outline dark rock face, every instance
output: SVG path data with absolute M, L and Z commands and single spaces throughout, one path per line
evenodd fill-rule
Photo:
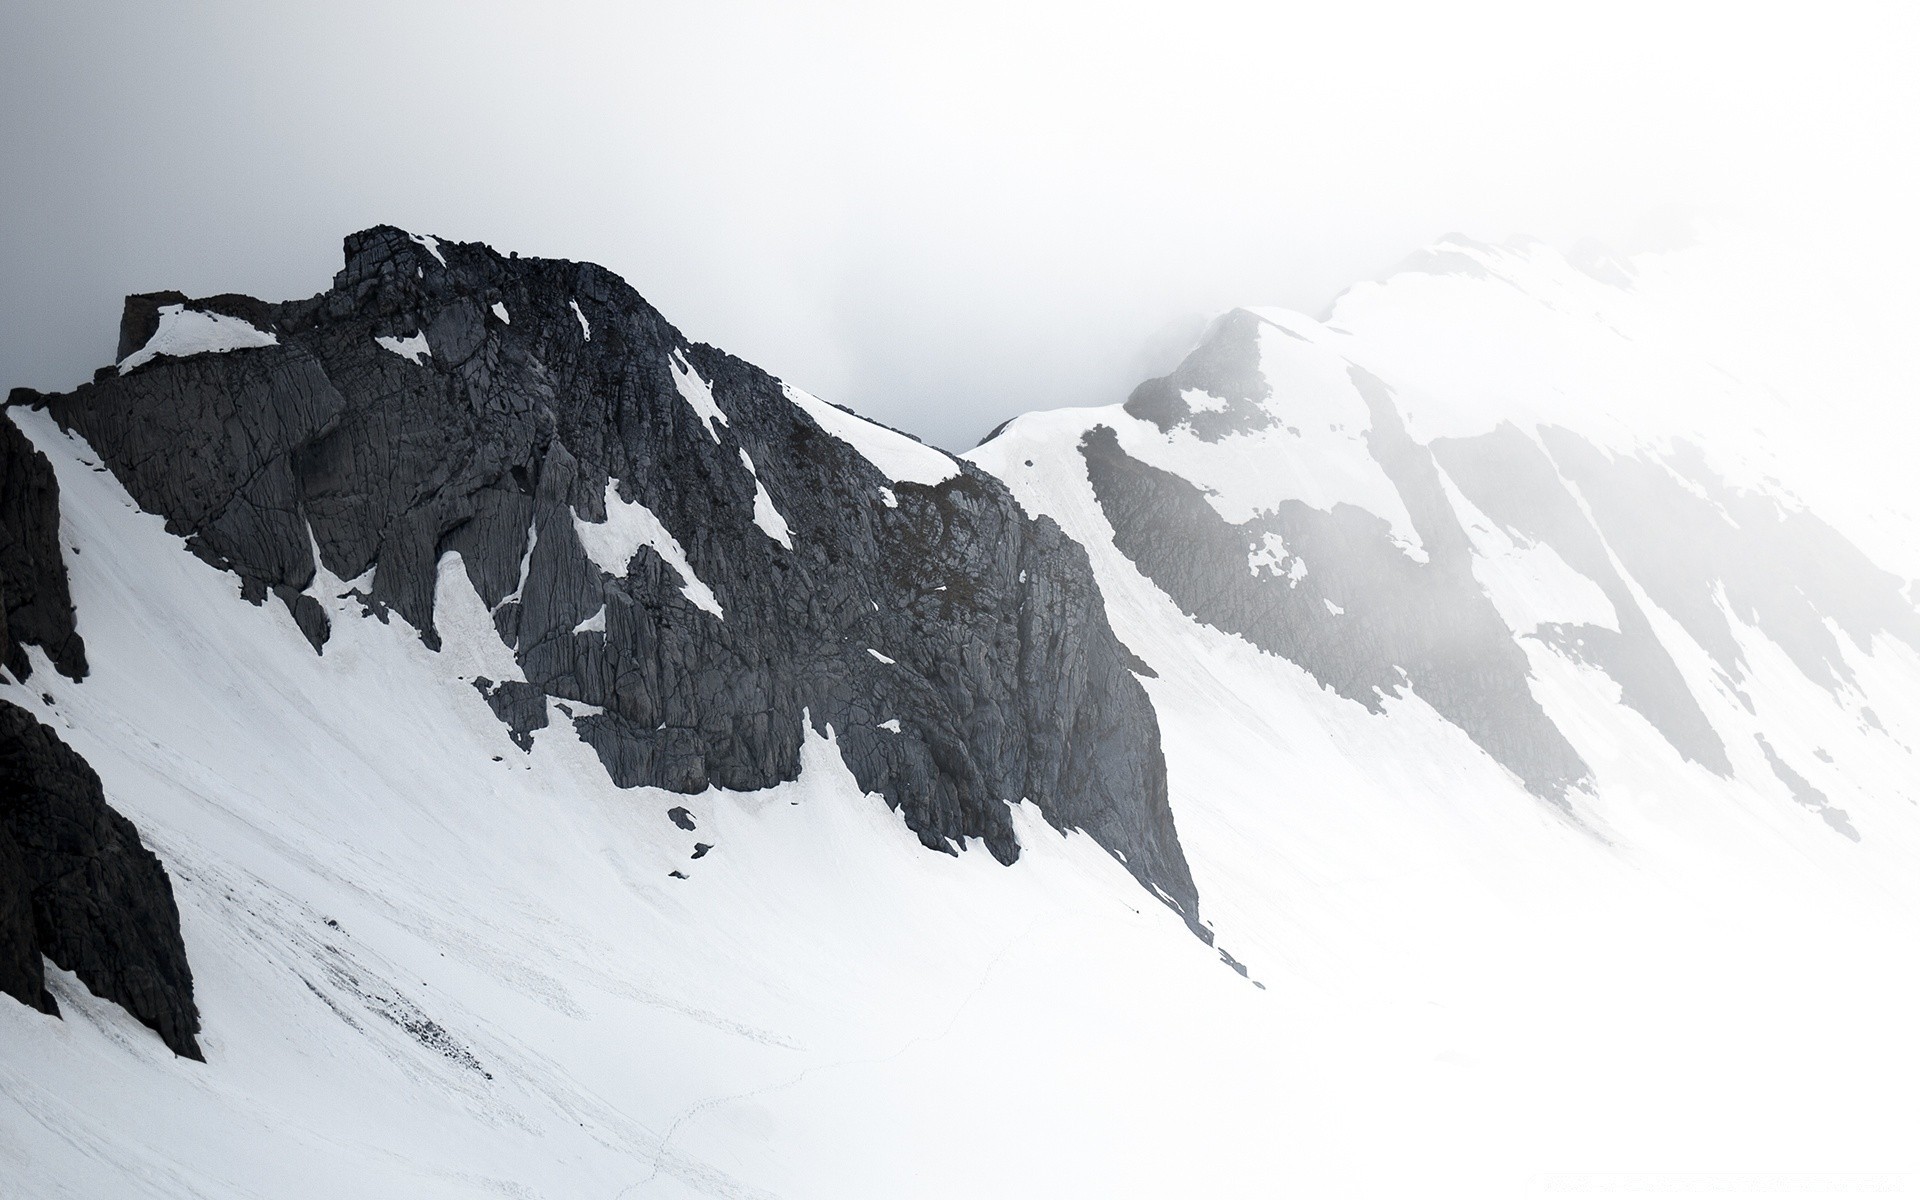
M 59 541 L 59 493 L 51 465 L 0 408 L 0 662 L 17 681 L 24 681 L 32 670 L 24 647 L 38 644 L 61 673 L 78 680 L 87 673 L 84 644 L 75 629 L 75 616 Z
M 175 1052 L 197 1059 L 197 1014 L 170 883 L 159 861 L 142 846 L 133 825 L 106 804 L 99 780 L 85 761 L 25 710 L 0 700 L 0 991 L 50 1015 L 59 1011 L 44 982 L 43 955 L 157 1030 Z M 88 672 L 59 540 L 59 491 L 51 464 L 0 410 L 0 664 L 19 682 L 31 674 L 26 646 L 39 645 L 60 672 L 78 681 Z
M 56 1011 L 44 987 L 40 955 L 75 973 L 96 994 L 116 1002 L 152 1029 L 178 1054 L 198 1060 L 199 1021 L 170 881 L 157 858 L 142 846 L 134 826 L 106 804 L 99 779 L 83 759 L 25 710 L 0 700 L 0 989 L 45 1012 Z
M 1698 448 L 1683 442 L 1666 459 L 1607 454 L 1567 430 L 1548 427 L 1540 433 L 1565 477 L 1578 485 L 1608 543 L 1654 603 L 1670 614 L 1713 658 L 1735 690 L 1747 671 L 1720 594 L 1733 613 L 1775 642 L 1810 680 L 1835 692 L 1852 684 L 1853 674 L 1826 622 L 1830 620 L 1864 652 L 1880 634 L 1920 649 L 1920 613 L 1903 593 L 1904 581 L 1878 567 L 1842 535 L 1808 511 L 1784 509 L 1773 496 L 1732 487 L 1709 468 Z
M 1852 826 L 1848 813 L 1832 804 L 1826 795 L 1784 761 L 1764 735 L 1755 734 L 1756 741 L 1774 774 L 1787 788 L 1795 801 L 1820 817 L 1834 831 L 1857 843 L 1861 840 L 1859 832 Z
M 1526 541 L 1548 545 L 1572 568 L 1596 583 L 1613 606 L 1619 629 L 1585 624 L 1547 624 L 1529 632 L 1574 660 L 1590 664 L 1610 675 L 1621 686 L 1621 701 L 1644 716 L 1683 757 L 1726 777 L 1732 770 L 1727 751 L 1613 561 L 1603 540 L 1542 448 L 1512 424 L 1473 438 L 1435 440 L 1431 450 L 1462 493 L 1486 516 Z
M 1217 441 L 1233 432 L 1246 432 L 1271 425 L 1273 417 L 1261 404 L 1272 392 L 1260 368 L 1258 338 L 1262 326 L 1272 325 L 1247 310 L 1235 309 L 1214 320 L 1197 348 L 1168 376 L 1147 380 L 1134 389 L 1124 407 L 1130 415 L 1152 422 L 1164 432 L 1183 423 L 1205 441 Z M 1226 402 L 1224 408 L 1194 411 L 1182 397 L 1187 389 L 1196 389 Z
M 28 864 L 10 834 L 0 828 L 0 991 L 43 1013 L 58 1015 L 57 1005 L 45 986 L 42 956 L 35 926 Z
M 1527 658 L 1472 574 L 1472 546 L 1448 502 L 1430 451 L 1410 438 L 1384 384 L 1354 367 L 1352 380 L 1371 411 L 1368 449 L 1399 492 L 1429 557 L 1421 563 L 1394 545 L 1386 520 L 1348 504 L 1324 512 L 1290 499 L 1272 513 L 1235 525 L 1221 518 L 1195 484 L 1129 456 L 1110 427 L 1093 428 L 1080 444 L 1091 482 L 1120 550 L 1189 615 L 1302 666 L 1327 688 L 1378 713 L 1384 695 L 1409 687 L 1541 797 L 1565 804 L 1565 792 L 1589 778 L 1587 766 L 1531 695 Z M 1249 563 L 1276 536 L 1288 559 L 1260 572 Z M 1271 424 L 1269 409 L 1262 408 L 1263 420 L 1224 428 L 1219 437 Z M 1234 414 L 1229 410 L 1194 412 L 1190 420 Z M 1303 574 L 1286 569 L 1295 559 L 1311 565 Z
M 1019 853 L 1007 804 L 1030 798 L 1056 826 L 1083 828 L 1198 926 L 1194 887 L 1171 821 L 1156 719 L 1105 616 L 1084 552 L 1048 519 L 1028 520 L 998 481 L 962 462 L 939 484 L 896 481 L 820 424 L 766 373 L 710 347 L 688 342 L 630 287 L 598 266 L 501 256 L 482 245 L 438 243 L 384 227 L 353 235 L 332 289 L 308 300 L 272 305 L 237 296 L 190 302 L 165 294 L 130 300 L 122 350 L 138 349 L 161 303 L 240 317 L 277 336 L 278 345 L 154 360 L 41 403 L 93 445 L 143 508 L 159 513 L 209 562 L 238 574 L 255 603 L 277 595 L 319 649 L 330 634 L 310 592 L 319 563 L 338 579 L 361 579 L 369 612 L 400 616 L 436 647 L 435 597 L 440 559 L 454 551 L 527 681 L 475 682 L 523 747 L 548 722 L 547 698 L 568 702 L 572 723 L 621 786 L 761 788 L 796 776 L 805 727 L 830 728 L 861 787 L 884 795 L 929 848 L 979 838 L 1003 862 Z

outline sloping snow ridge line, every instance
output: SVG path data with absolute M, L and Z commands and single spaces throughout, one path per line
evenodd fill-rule
M 448 264 L 440 247 L 440 240 L 432 235 L 411 234 L 410 238 L 427 250 L 440 266 L 444 267 Z
M 959 468 L 947 454 L 909 437 L 849 413 L 791 385 L 783 385 L 786 396 L 806 412 L 823 430 L 850 445 L 885 475 L 896 482 L 912 482 L 932 487 L 959 475 Z M 883 499 L 890 508 L 894 506 L 891 492 L 883 489 Z
M 669 366 L 679 393 L 700 419 L 715 442 L 719 442 L 719 427 L 729 424 L 727 416 L 720 408 L 712 393 L 711 387 L 683 358 L 677 350 L 669 358 Z
M 187 309 L 180 303 L 159 307 L 157 329 L 145 344 L 120 362 L 117 370 L 123 375 L 161 355 L 180 358 L 207 353 L 222 353 L 234 350 L 278 345 L 278 335 L 257 328 L 243 319 L 223 314 Z

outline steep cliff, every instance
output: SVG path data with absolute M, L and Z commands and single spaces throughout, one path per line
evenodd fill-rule
M 398 616 L 433 646 L 440 561 L 456 553 L 522 677 L 473 680 L 524 749 L 538 731 L 569 723 L 620 786 L 752 790 L 796 777 L 805 728 L 831 729 L 861 788 L 885 795 L 927 847 L 950 851 L 976 837 L 1003 863 L 1019 855 L 1007 805 L 1030 799 L 1060 828 L 1084 828 L 1201 933 L 1196 893 L 1171 820 L 1155 715 L 1107 621 L 1083 551 L 1048 518 L 1030 519 L 986 472 L 805 394 L 714 348 L 689 342 L 625 283 L 597 266 L 508 256 L 379 227 L 348 238 L 345 267 L 325 294 L 282 305 L 229 296 L 194 302 L 170 292 L 128 300 L 119 364 L 68 396 L 22 396 L 86 438 L 144 509 L 158 513 L 208 562 L 238 574 L 249 599 L 284 603 L 319 652 L 330 635 L 316 590 L 343 581 L 380 620 Z

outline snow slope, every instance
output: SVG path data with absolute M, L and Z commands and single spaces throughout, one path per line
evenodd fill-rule
M 1726 776 L 1686 761 L 1604 673 L 1535 638 L 1519 637 L 1535 698 L 1593 772 L 1567 812 L 1542 801 L 1417 695 L 1385 695 L 1378 713 L 1325 689 L 1302 667 L 1189 617 L 1121 552 L 1076 446 L 1095 424 L 1246 513 L 1287 501 L 1365 508 L 1408 556 L 1426 553 L 1412 518 L 1349 428 L 1267 460 L 1247 445 L 1174 440 L 1117 407 L 1030 414 L 969 456 L 1087 547 L 1116 633 L 1150 669 L 1176 820 L 1218 943 L 1249 970 L 1237 975 L 1095 843 L 1016 808 L 1020 861 L 930 853 L 877 796 L 861 795 L 830 737 L 808 740 L 800 780 L 755 793 L 618 790 L 557 699 L 523 755 L 470 680 L 520 678 L 457 554 L 440 560 L 435 653 L 401 622 L 374 621 L 324 569 L 310 588 L 334 632 L 317 656 L 282 604 L 248 605 L 43 413 L 8 410 L 59 472 L 68 572 L 94 672 L 81 684 L 37 668 L 31 687 L 0 685 L 83 753 L 173 876 L 203 1019 L 205 1065 L 172 1058 L 149 1032 L 66 977 L 54 980 L 65 1021 L 0 1004 L 0 1156 L 9 1195 L 38 1196 L 1525 1196 L 1565 1190 L 1566 1175 L 1737 1172 L 1805 1182 L 1843 1172 L 1910 1172 L 1920 1038 L 1911 1019 L 1920 657 L 1900 641 L 1837 642 L 1853 683 L 1829 690 L 1735 612 L 1739 682 L 1630 576 L 1628 584 L 1733 760 Z M 1620 621 L 1614 602 L 1548 546 L 1519 537 L 1449 490 L 1473 549 L 1475 578 L 1508 624 Z M 1290 316 L 1286 361 L 1358 362 L 1409 397 L 1408 371 Z M 903 481 L 949 469 L 835 408 L 829 428 Z M 1843 837 L 1768 764 L 1774 754 L 1847 816 L 1861 840 Z M 1405 400 L 1415 437 L 1435 437 L 1439 417 Z M 645 540 L 609 496 L 608 536 Z

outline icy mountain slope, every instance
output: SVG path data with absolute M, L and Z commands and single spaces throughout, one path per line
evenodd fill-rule
M 160 860 L 142 846 L 137 829 L 109 803 L 96 772 L 54 731 L 19 704 L 0 700 L 0 992 L 46 1014 L 60 1011 L 46 984 L 47 963 L 72 972 L 96 994 L 113 1000 L 154 1029 L 174 1052 L 198 1059 L 193 988 L 170 881 Z M 54 466 L 11 421 L 0 425 L 0 661 L 12 683 L 35 682 L 55 673 L 77 682 L 87 674 L 87 656 L 76 623 L 61 541 L 62 513 Z
M 278 306 L 234 295 L 193 302 L 170 292 L 129 299 L 122 324 L 121 363 L 68 396 L 15 395 L 86 437 L 145 510 L 159 513 L 209 562 L 239 575 L 249 600 L 282 602 L 320 652 L 333 627 L 314 582 L 322 569 L 353 584 L 367 612 L 407 622 L 433 647 L 440 562 L 458 553 L 513 661 L 473 679 L 522 746 L 553 721 L 578 729 L 619 785 L 754 790 L 795 778 L 806 733 L 834 726 L 861 786 L 887 796 L 930 849 L 945 850 L 976 837 L 1003 863 L 1019 854 L 1005 804 L 1030 799 L 1060 827 L 1086 829 L 1205 936 L 1166 802 L 1157 726 L 1125 652 L 1105 626 L 1082 552 L 1047 519 L 1031 520 L 980 470 L 818 401 L 713 348 L 690 343 L 623 281 L 594 266 L 509 256 L 382 227 L 352 235 L 331 290 Z M 173 337 L 195 311 L 224 339 Z
M 1270 882 L 1245 879 L 1243 827 L 1252 818 L 1244 793 L 1182 776 L 1221 757 L 1246 762 L 1248 784 L 1298 775 L 1303 741 L 1324 742 L 1339 783 L 1280 789 L 1271 851 L 1295 841 L 1291 805 L 1404 791 L 1492 809 L 1543 797 L 1587 836 L 1633 857 L 1720 853 L 1757 827 L 1790 852 L 1911 901 L 1920 765 L 1920 625 L 1912 585 L 1876 565 L 1769 473 L 1790 461 L 1750 427 L 1756 406 L 1782 403 L 1712 363 L 1687 359 L 1625 273 L 1598 279 L 1543 247 L 1493 248 L 1455 239 L 1414 260 L 1407 271 L 1345 293 L 1323 321 L 1272 309 L 1228 314 L 1172 376 L 1143 383 L 1123 405 L 1030 414 L 1007 424 L 968 456 L 1007 480 L 1030 513 L 1051 515 L 1090 550 L 1115 629 L 1161 676 L 1148 684 L 1166 728 L 1175 811 L 1224 941 L 1253 950 L 1287 914 Z M 1250 693 L 1294 714 L 1244 742 L 1222 737 Z M 1261 911 L 1242 926 L 1228 914 L 1243 903 Z
M 195 1064 L 60 969 L 46 971 L 65 1020 L 0 1002 L 0 1180 L 24 1197 L 1535 1195 L 1559 1172 L 1907 1170 L 1920 1042 L 1911 1015 L 1919 659 L 1886 604 L 1841 612 L 1829 647 L 1759 574 L 1679 616 L 1691 576 L 1660 579 L 1593 500 L 1542 433 L 1453 427 L 1451 451 L 1409 415 L 1409 379 L 1296 317 L 1202 348 L 1169 404 L 1029 415 L 960 463 L 678 339 L 649 309 L 600 305 L 578 269 L 377 231 L 334 293 L 293 306 L 200 302 L 277 340 L 233 339 L 104 374 L 95 391 L 4 411 L 59 475 L 59 543 L 90 671 L 74 679 L 27 645 L 32 675 L 0 686 L 81 755 L 171 874 L 203 1028 Z M 773 777 L 733 780 L 737 727 L 595 735 L 598 645 L 626 640 L 612 695 L 713 705 L 693 671 L 656 688 L 643 647 L 758 664 L 776 696 L 722 687 L 720 712 L 799 710 Z M 954 855 L 928 848 L 942 818 L 899 805 L 865 746 L 907 734 L 936 749 L 931 781 L 987 777 L 1019 727 L 1061 757 L 1051 803 L 1002 797 Z M 532 398 L 575 415 L 485 463 L 467 421 Z M 1103 827 L 1060 806 L 1104 764 L 1149 764 L 1164 746 L 1165 779 L 1112 786 L 1129 819 Z M 1174 854 L 1242 977 L 1149 891 Z M 177 295 L 130 304 L 121 359 L 148 346 Z M 1152 867 L 1115 834 L 1178 825 Z M 1112 716 L 1034 733 L 1026 704 Z M 1465 617 L 1470 638 L 1451 646 L 1426 597 Z M 998 829 L 1020 848 L 1010 865 L 981 850 Z M 470 526 L 420 532 L 468 503 Z M 622 338 L 628 366 L 586 358 Z M 1630 649 L 1586 651 L 1602 626 Z M 1041 654 L 1008 680 L 999 655 Z M 904 667 L 927 691 L 884 690 Z
M 1320 1196 L 1519 1196 L 1539 1173 L 1618 1163 L 1807 1171 L 1851 1162 L 1888 1170 L 1916 1114 L 1879 1084 L 1916 1064 L 1898 906 L 1824 844 L 1792 842 L 1770 806 L 1704 815 L 1641 797 L 1632 855 L 1600 843 L 1513 788 L 1465 738 L 1418 704 L 1388 703 L 1398 727 L 1391 757 L 1361 707 L 1277 673 L 1250 647 L 1186 621 L 1150 588 L 1118 593 L 1113 615 L 1152 641 L 1180 811 L 1222 920 L 1245 938 L 1264 990 L 1232 973 L 1088 837 L 1056 833 L 1029 805 L 1012 813 L 1024 852 L 1015 864 L 929 853 L 879 796 L 862 793 L 828 737 L 809 737 L 799 780 L 756 793 L 616 789 L 593 752 L 565 728 L 537 730 L 525 755 L 469 680 L 510 660 L 457 555 L 441 563 L 436 653 L 402 624 L 362 619 L 343 581 L 319 575 L 334 635 L 318 657 L 285 607 L 246 605 L 232 576 L 209 570 L 44 414 L 12 411 L 60 472 L 74 601 L 95 669 L 80 683 L 35 666 L 34 687 L 0 686 L 0 698 L 34 709 L 85 756 L 173 874 L 200 1007 L 206 1063 L 189 1063 L 60 970 L 48 972 L 66 1019 L 0 1004 L 0 1153 L 11 1194 L 34 1197 L 1229 1195 L 1292 1189 Z

